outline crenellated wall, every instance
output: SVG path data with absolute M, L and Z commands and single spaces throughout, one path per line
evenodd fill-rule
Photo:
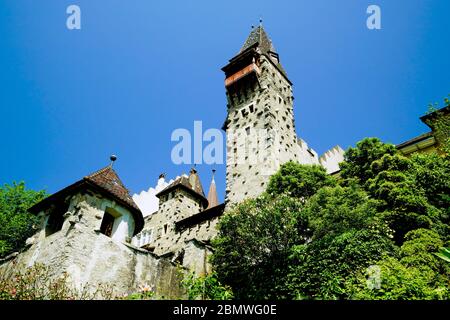
M 323 154 L 320 158 L 319 160 L 321 165 L 326 169 L 327 173 L 331 174 L 339 171 L 340 169 L 339 164 L 344 161 L 344 155 L 345 151 L 338 145 L 337 145 Z

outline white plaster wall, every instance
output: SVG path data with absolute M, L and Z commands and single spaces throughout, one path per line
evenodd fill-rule
M 128 238 L 132 238 L 135 225 L 134 218 L 130 212 L 126 209 L 120 205 L 115 202 L 108 199 L 103 199 L 100 208 L 99 212 L 103 218 L 104 213 L 107 211 L 111 214 L 116 218 L 113 227 L 111 238 L 116 241 L 121 242 L 125 242 Z M 101 219 L 100 224 L 101 226 Z
M 326 170 L 329 174 L 336 172 L 340 170 L 339 164 L 344 161 L 344 155 L 345 151 L 339 146 L 336 146 L 324 153 L 320 158 L 320 163 Z
M 310 148 L 306 142 L 303 139 L 299 138 L 298 139 L 297 143 L 298 147 L 298 152 L 297 154 L 298 158 L 298 162 L 302 164 L 315 164 L 319 165 L 319 158 L 317 154 L 317 152 Z

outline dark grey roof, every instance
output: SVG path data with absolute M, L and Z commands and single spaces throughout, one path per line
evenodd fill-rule
M 243 53 L 247 50 L 253 47 L 259 49 L 259 52 L 269 57 L 269 59 L 279 70 L 286 78 L 290 82 L 287 76 L 286 72 L 280 63 L 278 58 L 278 54 L 275 49 L 271 40 L 264 29 L 262 25 L 252 29 L 250 34 L 242 47 L 239 52 L 237 56 L 232 59 L 233 60 L 239 57 Z M 271 57 L 270 53 L 275 54 L 277 58 L 275 62 Z
M 262 26 L 257 26 L 259 27 L 254 28 L 251 32 L 244 44 L 239 53 L 241 53 L 251 47 L 257 44 L 261 51 L 261 53 L 276 52 L 270 39 Z

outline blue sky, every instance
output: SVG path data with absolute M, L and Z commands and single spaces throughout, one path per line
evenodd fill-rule
M 388 0 L 236 1 L 60 0 L 1 0 L 0 8 L 0 183 L 24 180 L 30 188 L 55 191 L 108 164 L 111 152 L 119 155 L 115 167 L 128 188 L 134 193 L 155 185 L 159 173 L 164 172 L 170 177 L 189 171 L 189 166 L 172 165 L 170 153 L 175 143 L 170 141 L 171 132 L 177 128 L 193 129 L 193 120 L 202 120 L 204 128 L 220 128 L 226 116 L 226 101 L 221 68 L 236 54 L 260 16 L 264 18 L 264 25 L 294 86 L 296 127 L 298 134 L 320 153 L 338 144 L 345 148 L 368 136 L 377 136 L 388 142 L 400 143 L 428 130 L 418 118 L 426 112 L 428 103 L 442 100 L 450 91 L 450 19 L 450 0 Z M 371 4 L 380 5 L 382 12 L 382 30 L 372 31 L 366 28 L 366 8 Z M 80 5 L 82 15 L 82 29 L 71 31 L 66 28 L 66 8 L 72 4 Z M 225 185 L 225 165 L 216 166 L 219 195 L 223 200 Z M 207 190 L 212 166 L 200 165 L 198 169 Z

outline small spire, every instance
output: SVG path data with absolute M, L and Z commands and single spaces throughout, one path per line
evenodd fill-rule
M 262 26 L 263 21 L 262 17 L 260 17 L 259 22 L 259 26 Z
M 218 205 L 218 198 L 216 186 L 215 181 L 215 174 L 216 170 L 214 168 L 212 171 L 212 178 L 209 190 L 207 199 L 208 201 L 208 205 L 207 209 L 214 207 Z
M 111 169 L 112 168 L 114 163 L 117 159 L 117 156 L 113 154 L 110 156 L 110 162 L 111 160 L 110 165 Z

